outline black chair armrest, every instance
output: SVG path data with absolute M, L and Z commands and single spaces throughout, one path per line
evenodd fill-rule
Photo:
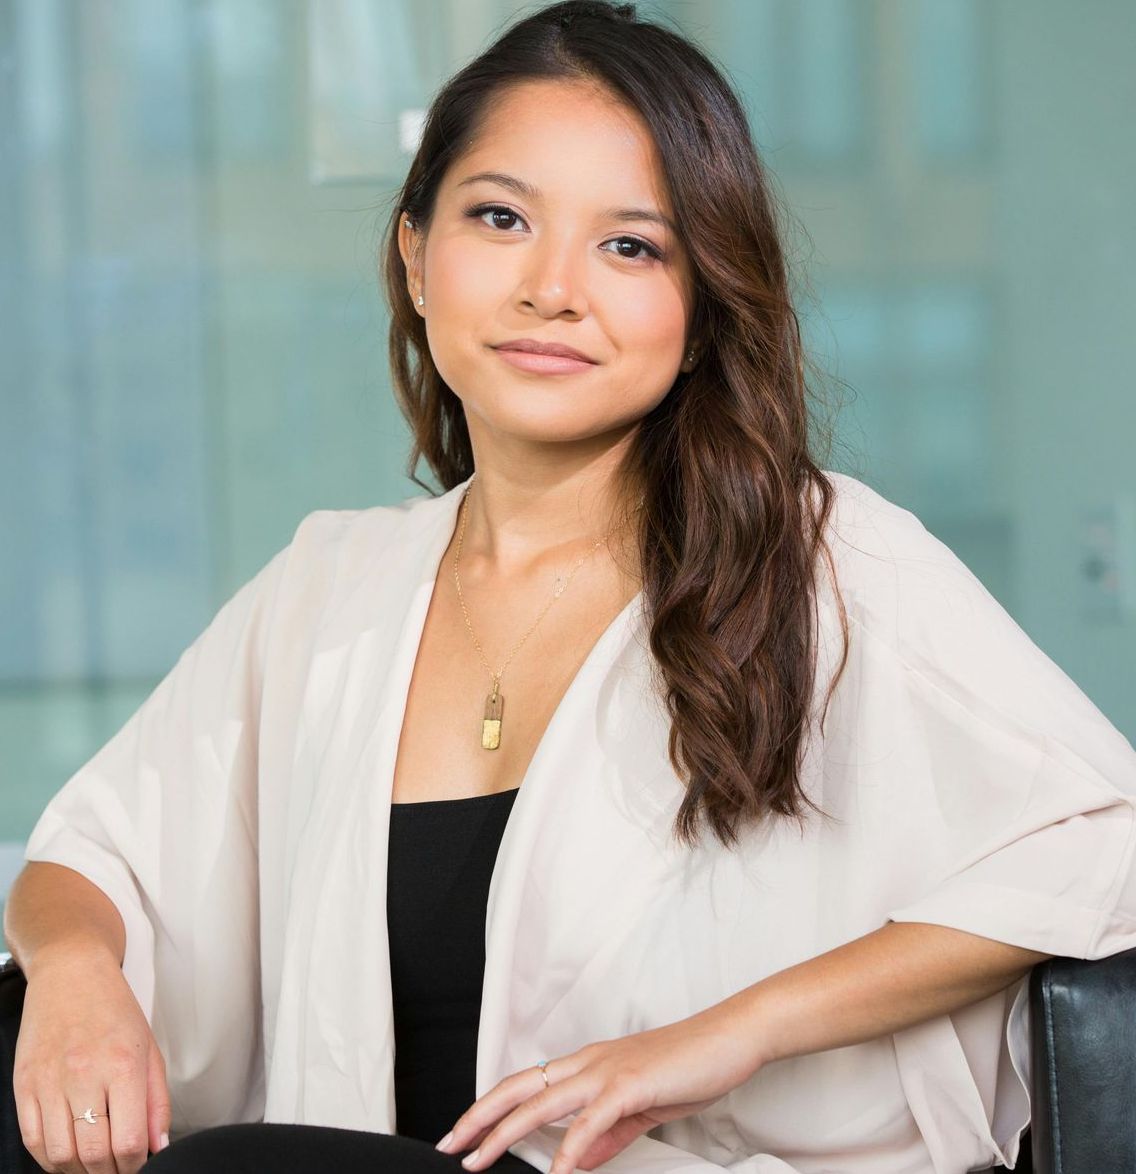
M 7 959 L 0 967 L 0 1170 L 7 1174 L 43 1174 L 42 1168 L 36 1163 L 23 1144 L 17 1115 L 13 1090 L 13 1075 L 15 1051 L 26 987 L 25 977 L 13 959 Z
M 1105 958 L 1091 961 L 1058 957 L 1035 966 L 1030 977 L 1031 1077 L 1031 1121 L 1034 1174 L 1098 1174 L 1136 1170 L 1136 948 Z

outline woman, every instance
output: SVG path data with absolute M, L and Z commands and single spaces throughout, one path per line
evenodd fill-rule
M 522 20 L 438 93 L 402 192 L 385 259 L 394 380 L 416 442 L 445 491 L 388 508 L 310 513 L 287 546 L 229 601 L 132 719 L 52 800 L 32 835 L 5 929 L 29 981 L 14 1086 L 29 1154 L 47 1170 L 134 1171 L 180 1172 L 273 1169 L 715 1171 L 955 1172 L 1015 1162 L 1029 1107 L 1025 975 L 1047 956 L 1101 957 L 1136 945 L 1131 857 L 1136 753 L 1063 673 L 1034 646 L 963 565 L 912 516 L 851 477 L 823 472 L 809 456 L 804 364 L 771 195 L 735 94 L 696 47 L 620 6 L 569 0 Z

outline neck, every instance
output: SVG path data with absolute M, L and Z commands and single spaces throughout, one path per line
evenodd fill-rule
M 479 466 L 468 488 L 462 508 L 465 522 L 461 556 L 462 572 L 471 582 L 512 580 L 543 572 L 550 564 L 558 567 L 590 550 L 606 535 L 608 543 L 595 551 L 595 559 L 618 559 L 624 573 L 636 580 L 637 512 L 618 496 L 614 478 L 594 465 L 537 479 L 513 470 Z

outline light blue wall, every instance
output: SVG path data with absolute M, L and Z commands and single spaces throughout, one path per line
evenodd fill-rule
M 999 373 L 1003 393 L 1015 558 L 1016 616 L 1040 645 L 1070 674 L 1130 740 L 1136 740 L 1136 632 L 1132 603 L 1136 585 L 1136 299 L 1136 227 L 1132 213 L 1136 182 L 1136 141 L 1127 112 L 1136 109 L 1136 7 L 1128 4 L 1069 5 L 1046 0 L 1025 19 L 1010 19 L 1014 6 L 998 6 L 999 90 L 1001 133 L 994 246 L 1002 290 L 1005 349 Z M 1093 558 L 1108 535 L 1094 543 L 1086 522 L 1112 507 L 1118 512 L 1120 575 L 1128 603 L 1118 616 L 1091 588 Z
M 278 0 L 0 0 L 0 493 L 0 846 L 0 896 L 45 800 L 117 729 L 229 595 L 282 546 L 309 509 L 391 502 L 419 491 L 403 475 L 408 435 L 390 396 L 374 234 L 403 170 L 419 113 L 441 78 L 476 51 L 518 6 L 499 0 L 322 0 L 318 6 Z M 791 237 L 809 340 L 845 406 L 833 461 L 922 516 L 1128 737 L 1136 738 L 1136 631 L 1130 609 L 1135 461 L 1133 220 L 1136 9 L 1126 0 L 991 5 L 979 0 L 678 0 L 639 8 L 669 15 L 719 59 L 743 92 L 759 145 L 798 221 Z M 1110 592 L 1107 559 L 1130 568 Z

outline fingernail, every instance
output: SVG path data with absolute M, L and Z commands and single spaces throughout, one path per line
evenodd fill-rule
M 160 1140 L 159 1151 L 169 1146 L 169 1136 L 167 1132 L 163 1132 L 160 1136 Z
M 445 1150 L 451 1142 L 454 1135 L 452 1129 L 437 1143 L 435 1148 L 439 1150 Z
M 462 1165 L 468 1168 L 477 1161 L 479 1153 L 479 1148 L 462 1159 Z

